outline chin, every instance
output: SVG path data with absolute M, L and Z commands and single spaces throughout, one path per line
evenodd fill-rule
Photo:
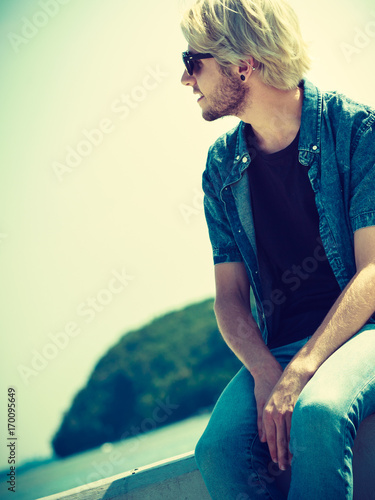
M 224 115 L 210 111 L 211 110 L 207 110 L 202 112 L 202 116 L 205 121 L 211 122 L 223 117 Z
M 202 116 L 205 121 L 210 122 L 215 121 L 217 118 L 213 116 L 209 115 L 203 113 Z

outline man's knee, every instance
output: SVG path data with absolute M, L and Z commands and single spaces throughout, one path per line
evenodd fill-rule
M 216 462 L 221 460 L 221 455 L 226 454 L 223 451 L 224 444 L 223 443 L 219 436 L 216 436 L 212 433 L 206 430 L 199 440 L 196 446 L 195 451 L 195 456 L 197 464 L 200 470 L 207 467 L 210 463 L 212 465 Z
M 231 463 L 236 456 L 239 459 L 242 454 L 241 451 L 242 442 L 231 432 L 220 432 L 207 429 L 206 430 L 198 442 L 195 449 L 195 458 L 199 469 L 201 470 L 218 466 L 223 467 L 226 462 Z
M 292 426 L 294 422 L 299 426 L 303 426 L 307 425 L 313 428 L 315 426 L 319 427 L 322 423 L 326 424 L 331 422 L 335 424 L 345 416 L 344 413 L 340 407 L 340 399 L 337 394 L 335 395 L 330 393 L 329 390 L 324 390 L 319 392 L 311 391 L 303 391 L 297 401 L 292 417 Z
M 201 471 L 204 465 L 208 460 L 211 453 L 210 450 L 210 446 L 207 442 L 204 435 L 199 439 L 199 440 L 195 448 L 195 458 L 197 465 Z
M 346 421 L 346 415 L 329 395 L 320 394 L 315 396 L 309 393 L 304 394 L 302 392 L 293 411 L 292 420 L 290 442 L 290 447 L 294 456 L 306 452 L 310 449 L 322 446 L 330 441 L 329 437 L 339 436 L 342 431 L 344 420 Z

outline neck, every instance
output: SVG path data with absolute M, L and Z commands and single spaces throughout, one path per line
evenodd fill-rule
M 299 88 L 289 91 L 283 91 L 267 86 L 259 81 L 260 80 L 255 78 L 250 90 L 250 101 L 244 112 L 239 118 L 245 122 L 251 124 L 258 146 L 261 150 L 267 153 L 273 153 L 281 150 L 288 146 L 295 138 L 300 128 L 303 97 L 303 89 Z

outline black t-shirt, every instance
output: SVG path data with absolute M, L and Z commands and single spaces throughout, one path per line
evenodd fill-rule
M 319 234 L 319 220 L 312 187 L 308 177 L 308 168 L 298 162 L 298 145 L 299 133 L 293 142 L 284 150 L 271 154 L 266 154 L 258 149 L 253 155 L 248 171 L 252 206 L 256 237 L 257 253 L 264 298 L 264 310 L 271 319 L 272 328 L 269 334 L 268 346 L 272 348 L 290 343 L 304 338 L 314 333 L 339 295 L 340 289 L 327 259 Z M 253 148 L 255 142 L 250 139 Z

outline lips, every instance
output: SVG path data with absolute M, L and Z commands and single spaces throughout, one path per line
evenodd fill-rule
M 198 95 L 198 99 L 197 102 L 198 102 L 204 97 L 202 93 L 198 91 L 197 91 L 192 92 L 196 95 Z

